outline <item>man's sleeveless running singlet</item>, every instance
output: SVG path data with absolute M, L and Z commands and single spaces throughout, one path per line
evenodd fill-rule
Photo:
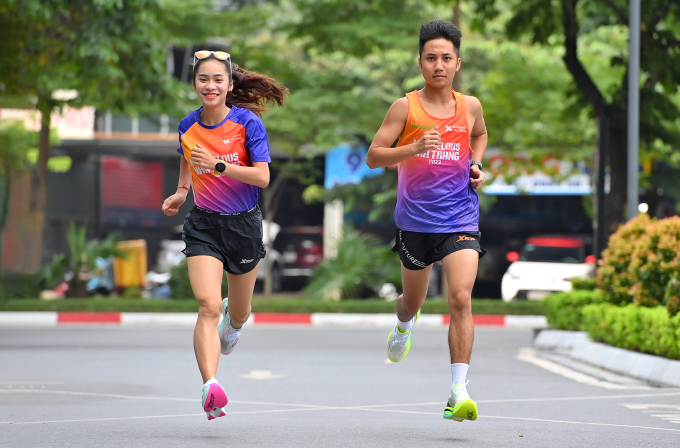
M 448 233 L 478 230 L 479 214 L 479 204 L 477 195 L 469 182 L 472 153 L 470 146 L 470 131 L 468 127 L 466 102 L 463 95 L 452 90 L 456 103 L 456 112 L 454 116 L 443 119 L 432 117 L 423 108 L 417 90 L 406 94 L 409 104 L 409 112 L 404 131 L 396 147 L 417 142 L 426 131 L 438 126 L 442 141 L 438 147 L 425 153 L 413 156 L 398 164 L 398 194 L 395 215 L 396 226 L 403 230 L 427 233 Z
M 252 166 L 252 162 L 271 162 L 267 135 L 263 123 L 254 113 L 249 110 L 233 106 L 224 121 L 214 126 L 205 125 L 200 120 L 201 107 L 182 120 L 179 126 L 179 135 L 180 145 L 177 151 L 190 162 L 192 148 L 199 143 L 212 154 L 216 163 L 218 158 L 228 164 L 244 166 Z M 225 175 L 214 176 L 213 171 L 192 166 L 191 170 L 195 204 L 200 207 L 211 211 L 225 213 L 237 213 L 249 210 L 258 204 L 259 187 L 241 182 Z

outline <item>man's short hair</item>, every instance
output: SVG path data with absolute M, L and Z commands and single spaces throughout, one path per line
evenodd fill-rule
M 421 25 L 419 36 L 419 55 L 422 56 L 423 47 L 428 41 L 441 38 L 448 40 L 453 43 L 457 55 L 460 56 L 460 45 L 462 34 L 460 30 L 453 24 L 445 20 L 432 20 Z

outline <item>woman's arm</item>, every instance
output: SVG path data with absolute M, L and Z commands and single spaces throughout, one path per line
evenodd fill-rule
M 233 165 L 225 162 L 226 168 L 223 174 L 233 178 L 244 183 L 264 188 L 268 186 L 270 178 L 269 166 L 267 162 L 254 162 L 252 167 Z M 191 152 L 191 165 L 213 171 L 218 160 L 206 149 L 197 143 Z
M 366 159 L 366 163 L 371 169 L 389 166 L 400 162 L 416 154 L 424 153 L 431 149 L 435 148 L 440 144 L 441 136 L 437 127 L 425 132 L 419 141 L 417 142 L 394 148 L 390 146 L 399 138 L 403 131 L 408 117 L 408 99 L 402 98 L 395 101 L 389 110 L 368 151 Z
M 177 190 L 176 192 L 165 200 L 162 206 L 163 213 L 168 216 L 172 216 L 178 213 L 180 207 L 185 201 L 191 186 L 191 167 L 189 162 L 188 162 L 183 155 L 180 161 L 180 172 Z

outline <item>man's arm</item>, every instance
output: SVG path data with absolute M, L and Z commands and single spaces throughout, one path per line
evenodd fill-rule
M 477 161 L 481 163 L 488 143 L 488 136 L 486 127 L 483 116 L 483 109 L 481 104 L 477 98 L 473 97 L 466 97 L 470 113 L 475 119 L 474 125 L 471 131 L 471 140 L 472 160 Z M 485 175 L 476 164 L 470 167 L 470 181 L 473 188 L 477 189 L 482 186 L 485 180 Z
M 370 147 L 366 159 L 366 163 L 371 169 L 389 166 L 396 164 L 416 154 L 423 153 L 438 146 L 441 138 L 437 127 L 424 133 L 420 141 L 395 148 L 390 147 L 401 135 L 404 129 L 408 116 L 408 99 L 401 98 L 395 101 L 387 113 L 385 118 L 380 128 L 376 134 Z

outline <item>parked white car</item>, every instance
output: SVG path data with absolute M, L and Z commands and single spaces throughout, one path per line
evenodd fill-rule
M 548 235 L 529 238 L 520 252 L 511 252 L 507 254 L 508 260 L 512 262 L 502 279 L 501 288 L 502 299 L 507 302 L 517 299 L 540 300 L 553 292 L 568 291 L 572 288 L 571 280 L 579 278 L 583 279 L 595 276 L 595 256 L 588 253 L 587 241 L 583 238 L 571 236 L 552 236 Z

